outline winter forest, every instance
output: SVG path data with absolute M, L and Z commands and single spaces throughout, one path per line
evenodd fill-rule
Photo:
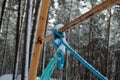
M 120 80 L 120 0 L 0 0 L 0 80 L 105 80 L 98 77 L 82 64 L 70 51 L 66 49 L 64 56 L 64 65 L 62 70 L 58 68 L 57 64 L 51 76 L 48 74 L 51 77 L 49 79 L 42 79 L 41 76 L 44 72 L 49 63 L 53 58 L 57 50 L 57 48 L 53 44 L 53 40 L 51 39 L 53 35 L 51 35 L 54 28 L 57 24 L 62 24 L 67 28 L 62 28 L 57 31 L 62 33 L 65 32 L 66 36 L 66 40 L 71 47 L 75 51 L 84 59 L 109 80 Z M 54 67 L 47 67 L 52 69 Z M 47 71 L 46 73 L 45 77 L 47 74 Z

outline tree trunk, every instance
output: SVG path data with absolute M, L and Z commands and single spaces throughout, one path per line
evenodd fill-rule
M 26 77 L 25 73 L 25 69 L 26 61 L 26 53 L 27 39 L 27 31 L 28 23 L 27 25 L 28 21 L 28 17 L 29 5 L 29 0 L 26 0 L 26 8 L 25 12 L 26 10 L 25 15 L 25 21 L 24 34 L 24 47 L 22 57 L 22 69 L 21 73 L 22 71 L 21 76 L 21 80 L 25 80 L 25 75 Z
M 69 65 L 70 64 L 69 61 L 70 54 L 69 51 L 66 51 L 66 69 L 65 76 L 65 80 L 69 80 L 69 75 L 70 77 L 69 72 L 70 72 Z M 72 10 L 73 6 L 72 5 L 73 1 L 71 0 L 71 8 L 69 18 L 69 22 L 71 22 L 72 18 Z M 71 30 L 66 33 L 67 37 L 68 37 L 67 40 L 69 42 L 70 42 L 69 38 L 71 37 L 69 36 L 71 32 Z M 68 34 L 69 35 L 67 35 L 67 34 Z
M 111 19 L 111 6 L 108 11 L 109 11 L 108 26 L 107 29 L 107 35 L 106 36 L 107 40 L 106 38 L 107 43 L 106 41 L 107 46 L 107 50 L 105 58 L 106 58 L 105 62 L 106 61 L 105 63 L 106 69 L 105 72 L 106 70 L 106 75 L 109 79 L 110 75 L 109 77 L 110 73 L 109 75 L 109 68 L 110 70 L 109 65 L 109 59 L 110 61 L 109 57 L 110 59 L 110 54 L 109 49 L 110 51 L 109 47 L 109 43 L 110 33 Z
M 43 43 L 42 39 L 44 38 L 44 35 L 46 23 L 48 12 L 50 0 L 42 0 L 42 4 L 40 16 L 39 15 L 40 19 L 39 17 L 39 23 L 37 31 L 36 36 L 35 42 L 34 49 L 31 62 L 30 67 L 29 76 L 29 80 L 35 80 L 36 77 L 38 64 L 41 50 L 42 48 Z
M 29 61 L 29 56 L 30 42 L 31 31 L 32 19 L 32 4 L 33 0 L 28 0 L 28 4 L 27 15 L 28 13 L 27 17 L 27 21 L 26 28 L 27 26 L 26 30 L 27 34 L 26 32 L 26 38 L 25 36 L 26 41 L 26 45 L 25 52 L 26 50 L 25 54 L 26 54 L 25 58 L 26 56 L 25 61 L 25 71 L 24 80 L 28 80 L 28 75 Z
M 40 0 L 37 0 L 35 8 L 34 18 L 33 23 L 31 34 L 30 46 L 30 50 L 28 51 L 30 51 L 29 58 L 29 64 L 30 66 L 32 52 L 33 50 L 33 45 L 35 41 L 35 35 L 37 26 L 39 19 L 39 17 L 40 13 L 39 15 L 40 11 Z
M 2 7 L 1 15 L 0 20 L 0 31 L 1 33 L 1 29 L 2 21 L 4 13 L 7 0 L 3 0 Z
M 18 56 L 17 58 L 18 55 L 18 51 L 19 39 L 19 34 L 20 20 L 20 10 L 21 12 L 20 8 L 21 4 L 21 0 L 19 0 L 18 3 L 18 14 L 16 28 L 16 40 L 15 53 L 14 65 L 13 78 L 12 80 L 15 80 L 17 76 L 17 68 L 16 68 L 18 64 L 17 61 Z
M 42 65 L 42 73 L 44 71 L 45 67 L 45 63 L 46 51 L 46 42 L 43 47 L 43 54 L 42 58 L 43 56 Z
M 8 34 L 9 22 L 10 14 L 9 12 L 7 23 L 7 24 L 6 28 L 7 26 L 5 38 L 5 42 L 4 53 L 3 51 L 4 55 L 3 53 L 3 59 L 1 65 L 2 65 L 1 70 L 1 74 L 0 75 L 2 75 L 4 71 L 4 67 L 6 63 L 6 59 L 7 47 L 7 40 Z

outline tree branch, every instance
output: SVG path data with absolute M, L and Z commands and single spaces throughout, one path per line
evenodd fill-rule
M 81 16 L 72 21 L 63 27 L 59 29 L 59 32 L 63 33 L 63 32 L 67 31 L 72 28 L 76 25 L 80 23 L 94 15 L 99 12 L 109 7 L 110 6 L 111 6 L 116 3 L 119 2 L 120 2 L 120 0 L 107 0 L 105 1 L 99 5 L 97 5 L 97 6 L 93 8 L 89 11 Z M 47 36 L 43 39 L 44 44 L 47 40 L 48 42 L 51 38 L 52 40 L 52 34 L 51 34 Z

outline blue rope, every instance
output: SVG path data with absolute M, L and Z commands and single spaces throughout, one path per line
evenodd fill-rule
M 60 24 L 56 26 L 56 27 L 53 31 L 53 45 L 58 48 L 55 54 L 54 55 L 54 56 L 49 63 L 42 74 L 40 78 L 42 80 L 50 80 L 50 78 L 57 64 L 58 64 L 58 68 L 61 69 L 63 69 L 65 51 L 65 48 L 70 51 L 73 56 L 74 54 L 74 57 L 78 59 L 82 64 L 92 72 L 98 77 L 102 80 L 109 80 L 104 76 L 91 65 L 85 60 L 76 52 L 73 50 L 67 42 L 65 38 L 66 38 L 65 33 L 62 33 L 58 32 L 58 28 L 57 27 L 59 27 L 59 28 L 63 26 L 64 25 Z
M 58 48 L 56 52 L 51 60 L 45 69 L 40 77 L 41 80 L 50 80 L 50 78 L 53 73 L 53 72 L 57 64 L 59 69 L 63 69 L 63 68 L 64 64 L 63 66 L 64 62 L 65 48 L 66 47 L 62 44 L 61 43 L 59 39 L 59 35 L 61 38 L 64 38 L 64 35 L 61 33 L 60 32 L 58 37 L 57 35 L 58 35 L 55 31 L 57 30 L 54 30 L 53 33 L 53 42 L 54 46 Z
M 93 65 L 91 65 L 85 60 L 76 52 L 73 50 L 67 42 L 65 38 L 64 37 L 63 39 L 64 35 L 60 33 L 56 30 L 53 30 L 53 33 L 58 36 L 59 36 L 59 37 L 61 44 L 63 44 L 66 48 L 67 49 L 71 52 L 72 55 L 74 55 L 74 57 L 78 59 L 82 64 L 92 72 L 98 77 L 102 80 L 109 80 L 104 76 L 98 71 L 93 67 L 91 66 Z M 62 37 L 62 35 L 63 35 L 63 36 Z
M 55 69 L 58 58 L 54 57 L 53 57 L 49 63 L 40 77 L 40 80 L 50 80 L 50 78 L 53 73 L 54 69 Z
M 59 48 L 60 45 L 64 45 L 62 44 L 61 43 L 60 38 L 64 38 L 64 40 L 66 36 L 64 35 L 66 34 L 58 33 L 58 32 L 55 28 L 52 33 L 53 37 L 53 45 L 58 48 Z M 58 61 L 58 67 L 59 69 L 63 69 L 64 63 L 64 55 L 59 56 L 60 59 Z M 59 40 L 60 41 L 56 42 L 57 38 Z M 58 37 L 58 35 L 59 35 L 59 36 Z M 61 49 L 61 51 L 62 51 L 62 50 Z M 64 51 L 64 53 L 65 53 L 65 52 Z
M 65 53 L 59 48 L 61 47 L 59 47 L 54 55 L 54 56 L 49 63 L 40 77 L 40 80 L 50 80 L 50 78 L 53 73 L 53 71 L 54 71 L 57 64 L 58 63 L 59 70 L 60 69 L 64 68 L 63 67 L 63 61 L 61 61 Z M 62 57 L 62 58 L 61 59 L 61 57 Z

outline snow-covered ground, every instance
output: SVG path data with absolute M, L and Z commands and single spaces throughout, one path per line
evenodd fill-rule
M 0 80 L 12 80 L 12 74 L 6 74 L 1 76 L 0 75 Z M 17 77 L 17 80 L 21 80 L 21 76 L 19 74 Z M 36 79 L 36 80 L 40 80 L 38 76 Z
M 12 80 L 12 74 L 6 74 L 1 76 L 0 75 L 0 80 Z M 21 75 L 18 75 L 17 78 L 17 80 L 21 80 Z M 60 79 L 56 79 L 52 78 L 49 80 L 62 80 Z M 38 77 L 36 77 L 36 80 L 40 80 L 40 78 Z

